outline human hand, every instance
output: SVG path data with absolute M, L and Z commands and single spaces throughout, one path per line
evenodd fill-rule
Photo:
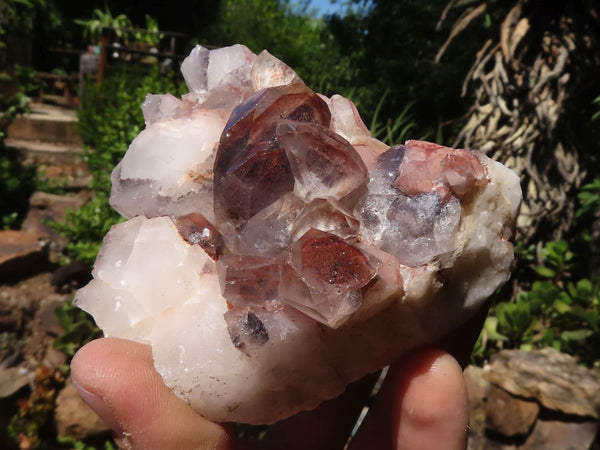
M 88 343 L 74 357 L 71 366 L 73 379 L 83 398 L 115 432 L 116 441 L 120 447 L 136 449 L 203 449 L 226 450 L 282 449 L 286 450 L 313 449 L 334 450 L 343 448 L 377 377 L 371 376 L 350 385 L 340 397 L 326 402 L 313 411 L 304 412 L 271 426 L 262 441 L 237 441 L 233 424 L 218 424 L 206 420 L 167 388 L 153 366 L 150 347 L 122 339 L 106 338 Z M 381 449 L 458 449 L 467 447 L 468 403 L 462 371 L 455 359 L 443 350 L 428 347 L 414 353 L 393 365 L 364 422 L 348 448 L 352 450 Z

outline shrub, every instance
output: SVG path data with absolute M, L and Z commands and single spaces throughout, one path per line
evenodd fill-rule
M 36 188 L 36 169 L 24 167 L 20 162 L 18 152 L 6 147 L 5 142 L 7 128 L 18 116 L 29 112 L 27 93 L 36 87 L 35 80 L 35 72 L 31 68 L 16 66 L 12 73 L 0 73 L 0 82 L 13 86 L 15 93 L 9 96 L 0 94 L 0 229 L 18 228 L 27 211 L 29 197 Z
M 570 241 L 558 240 L 546 243 L 536 254 L 533 248 L 524 249 L 519 245 L 516 252 L 522 265 L 529 263 L 529 274 L 521 277 L 530 279 L 529 286 L 521 279 L 520 284 L 526 287 L 510 302 L 499 302 L 493 307 L 473 354 L 473 361 L 479 364 L 499 348 L 518 348 L 527 349 L 551 346 L 559 350 L 576 356 L 583 363 L 590 366 L 600 360 L 600 278 L 594 265 L 587 264 L 589 249 L 584 246 L 590 241 L 590 231 L 597 223 L 597 216 L 600 211 L 600 180 L 596 180 L 582 187 L 579 197 L 580 205 L 576 215 L 581 223 L 585 221 L 577 236 Z M 577 251 L 572 249 L 580 246 Z
M 67 212 L 65 220 L 61 223 L 55 223 L 53 227 L 69 239 L 66 251 L 67 260 L 81 260 L 91 264 L 95 258 L 104 236 L 112 226 L 123 219 L 109 206 L 110 174 L 115 165 L 119 162 L 131 142 L 144 127 L 144 122 L 141 106 L 147 93 L 172 93 L 176 95 L 183 92 L 182 83 L 175 80 L 172 74 L 161 74 L 156 66 L 149 71 L 145 73 L 129 70 L 123 70 L 112 74 L 99 85 L 89 82 L 85 86 L 82 95 L 82 107 L 79 113 L 80 132 L 84 143 L 84 159 L 92 176 L 91 188 L 94 192 L 94 198 L 79 210 Z

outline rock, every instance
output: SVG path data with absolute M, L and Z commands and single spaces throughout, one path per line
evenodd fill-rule
M 83 199 L 76 196 L 63 196 L 51 194 L 44 192 L 36 192 L 29 198 L 29 204 L 30 208 L 22 226 L 23 231 L 43 233 L 51 233 L 52 229 L 42 222 L 44 221 L 60 221 L 64 220 L 67 209 L 75 210 L 82 206 Z
M 74 261 L 66 265 L 60 267 L 53 272 L 51 278 L 51 284 L 55 287 L 58 292 L 65 293 L 70 293 L 73 289 L 77 289 L 88 283 L 91 279 L 91 269 L 89 265 L 82 261 Z
M 3 398 L 11 396 L 29 383 L 29 370 L 19 367 L 12 367 L 5 369 L 0 369 L 0 398 Z
M 66 363 L 66 355 L 55 349 L 53 345 L 56 337 L 64 333 L 63 329 L 59 323 L 54 311 L 57 308 L 63 305 L 68 298 L 66 295 L 53 294 L 44 296 L 40 299 L 33 317 L 28 323 L 27 329 L 28 335 L 24 350 L 25 354 L 32 356 L 35 360 L 55 369 L 58 369 Z M 47 275 L 45 281 L 49 287 Z
M 476 407 L 482 404 L 484 404 L 489 394 L 490 388 L 490 384 L 485 375 L 485 369 L 472 365 L 468 365 L 464 371 L 464 376 L 469 398 L 470 407 Z
M 44 365 L 45 365 L 55 370 L 60 370 L 64 368 L 67 363 L 67 356 L 62 352 L 54 348 L 54 341 L 49 341 L 46 347 L 45 353 L 42 361 Z
M 20 325 L 26 325 L 26 319 L 34 315 L 43 299 L 58 296 L 53 293 L 53 289 L 49 281 L 49 277 L 48 273 L 42 272 L 28 277 L 21 280 L 17 283 L 5 284 L 0 291 L 0 314 L 6 310 L 11 309 L 14 311 L 21 310 L 21 316 L 24 312 L 28 317 L 21 317 Z
M 5 368 L 13 366 L 18 359 L 20 351 L 23 346 L 23 342 L 19 339 L 19 335 L 14 331 L 2 331 L 0 334 L 0 367 Z M 0 322 L 0 327 L 4 325 Z M 3 313 L 0 310 L 0 315 Z M 0 329 L 5 330 L 5 328 L 1 328 Z
M 490 384 L 484 376 L 484 369 L 479 367 L 470 365 L 464 371 L 464 377 L 467 388 L 469 403 L 469 442 L 468 446 L 469 450 L 484 450 L 486 442 L 485 434 L 486 410 L 486 402 L 490 388 Z
M 12 230 L 0 230 L 0 278 L 19 273 L 29 273 L 34 272 L 41 267 L 45 259 L 45 251 L 48 244 L 48 236 L 43 234 Z
M 520 350 L 507 350 L 500 352 L 493 357 L 487 377 L 489 381 L 514 395 L 525 398 L 535 399 L 547 409 L 584 417 L 600 418 L 600 377 L 593 371 L 579 365 L 573 357 L 559 352 L 551 347 L 529 352 Z
M 17 306 L 17 300 L 11 296 L 6 292 L 0 292 L 0 329 L 3 332 L 14 332 L 18 330 L 22 327 L 24 317 L 23 310 Z M 2 354 L 0 351 L 0 358 Z
M 25 219 L 22 225 L 22 230 L 33 233 L 48 234 L 52 239 L 53 250 L 57 250 L 63 247 L 66 243 L 66 239 L 61 236 L 46 223 L 49 222 L 59 222 L 64 220 L 67 209 L 75 210 L 81 207 L 84 201 L 81 197 L 75 196 L 62 196 L 41 192 L 36 192 L 29 198 L 29 210 Z
M 538 420 L 531 434 L 523 445 L 518 447 L 519 450 L 587 450 L 598 447 L 592 447 L 599 428 L 598 421 L 574 421 L 552 420 Z
M 53 336 L 57 336 L 63 333 L 63 329 L 59 323 L 54 311 L 57 308 L 64 304 L 64 300 L 61 298 L 54 298 L 42 299 L 38 310 L 34 319 L 36 323 L 36 328 L 45 333 Z
M 474 441 L 469 438 L 467 450 L 518 450 L 518 446 L 511 443 L 506 443 L 500 442 L 490 439 L 488 439 L 484 436 L 482 440 L 477 442 Z
M 64 387 L 58 395 L 56 401 L 55 418 L 57 430 L 60 436 L 69 436 L 79 440 L 109 432 L 109 428 L 85 402 L 81 398 L 76 388 L 69 379 Z
M 0 318 L 8 317 L 6 321 L 0 320 L 0 326 L 5 325 L 9 328 L 0 328 L 1 331 L 15 330 L 10 332 L 18 342 L 11 344 L 12 356 L 10 351 L 0 351 L 1 356 L 30 362 L 34 364 L 43 361 L 48 358 L 52 367 L 57 367 L 57 364 L 64 364 L 64 360 L 60 363 L 60 358 L 51 347 L 55 337 L 63 332 L 54 314 L 54 309 L 69 299 L 70 294 L 56 294 L 50 282 L 50 277 L 48 273 L 41 273 L 20 281 L 13 285 L 5 285 L 0 288 Z M 0 338 L 0 350 L 4 347 Z M 9 333 L 0 333 L 1 338 Z
M 535 401 L 518 398 L 501 389 L 493 384 L 490 389 L 489 395 L 486 406 L 486 422 L 487 428 L 504 436 L 509 436 L 524 435 L 528 433 L 537 419 L 540 409 L 539 404 Z

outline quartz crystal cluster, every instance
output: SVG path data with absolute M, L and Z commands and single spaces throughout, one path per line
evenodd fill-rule
M 197 46 L 181 65 L 189 91 L 181 99 L 168 95 L 148 95 L 143 107 L 146 125 L 112 174 L 111 204 L 127 221 L 110 229 L 93 270 L 93 281 L 77 293 L 75 303 L 92 314 L 106 336 L 126 338 L 151 345 L 156 368 L 170 388 L 210 420 L 270 424 L 340 394 L 347 384 L 388 364 L 403 353 L 444 336 L 470 317 L 492 292 L 507 280 L 513 256 L 513 230 L 521 194 L 518 178 L 511 171 L 480 153 L 415 140 L 390 147 L 371 137 L 352 102 L 338 95 L 328 98 L 310 90 L 292 69 L 265 51 L 257 55 L 240 45 L 213 50 Z

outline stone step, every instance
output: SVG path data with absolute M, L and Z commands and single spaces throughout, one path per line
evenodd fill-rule
M 82 156 L 83 152 L 82 147 L 75 144 L 66 144 L 46 141 L 8 138 L 5 141 L 6 147 L 17 150 L 21 153 L 21 161 L 25 166 L 63 163 L 79 163 L 83 162 Z
M 32 271 L 32 268 L 37 267 L 46 260 L 46 250 L 48 246 L 49 240 L 47 235 L 13 230 L 0 230 L 0 280 L 4 280 L 7 277 L 13 276 L 17 273 L 28 272 Z
M 4 141 L 7 148 L 15 150 L 19 153 L 19 161 L 26 167 L 35 167 L 40 175 L 43 177 L 65 183 L 68 188 L 80 189 L 88 186 L 91 180 L 91 177 L 88 171 L 87 166 L 83 160 L 83 151 L 81 147 L 74 144 L 61 144 L 53 142 L 34 141 L 8 138 Z
M 7 129 L 7 137 L 11 139 L 36 141 L 57 142 L 72 145 L 81 145 L 81 139 L 79 133 L 76 111 L 51 104 L 30 103 L 31 113 L 17 118 Z

